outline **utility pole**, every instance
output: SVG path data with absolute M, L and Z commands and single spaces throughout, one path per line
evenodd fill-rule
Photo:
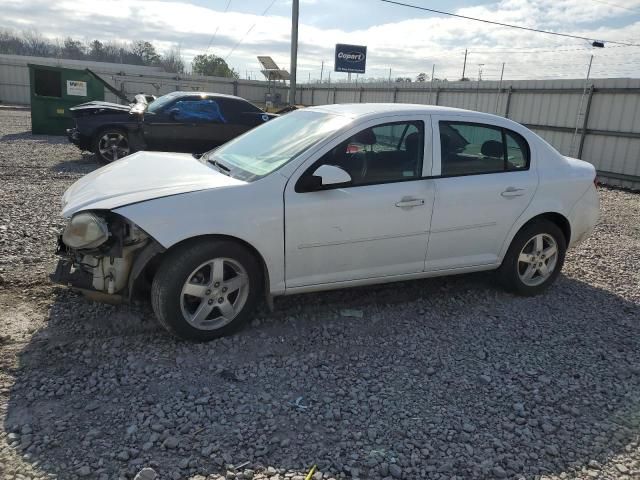
M 497 114 L 499 98 L 500 96 L 503 78 L 505 64 L 503 61 L 500 79 L 496 96 L 495 109 L 495 113 Z
M 583 93 L 581 97 L 576 117 L 576 122 L 571 144 L 570 151 L 569 155 L 574 155 L 574 147 L 578 134 L 580 117 L 583 115 L 582 111 L 584 100 L 587 95 L 588 86 L 588 82 L 594 56 L 595 55 L 591 54 L 587 72 L 584 84 Z
M 479 94 L 480 85 L 482 78 L 482 66 L 485 64 L 478 64 L 479 68 L 477 86 L 476 95 L 475 110 L 479 109 L 478 108 Z
M 435 64 L 433 64 L 432 67 L 432 72 L 429 91 L 429 103 L 431 103 L 431 99 L 433 86 L 434 80 Z
M 290 81 L 289 104 L 295 104 L 296 84 L 297 57 L 298 41 L 298 31 L 299 9 L 299 0 L 292 0 L 292 20 L 291 43 L 290 77 Z
M 590 57 L 590 60 L 587 73 L 585 80 L 585 91 L 586 89 L 586 85 L 589 79 L 590 75 L 590 73 L 594 56 L 593 53 Z
M 465 49 L 465 53 L 464 60 L 462 76 L 461 80 L 464 80 L 465 78 L 466 65 L 467 57 L 467 49 Z

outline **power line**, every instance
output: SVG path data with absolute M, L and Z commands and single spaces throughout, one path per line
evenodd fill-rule
M 205 49 L 205 54 L 207 54 L 211 46 L 213 41 L 217 34 L 220 27 L 220 21 L 219 21 L 215 31 L 211 38 L 210 39 L 206 51 Z M 227 12 L 231 3 L 231 0 L 228 0 L 227 4 L 223 12 L 223 16 Z
M 594 38 L 584 37 L 570 34 L 555 32 L 544 30 L 521 26 L 503 23 L 489 20 L 476 18 L 428 8 L 400 2 L 392 0 L 380 0 L 380 1 L 391 4 L 439 14 L 490 24 L 511 28 L 564 37 L 591 41 L 595 40 Z M 640 44 L 635 44 L 626 42 L 598 39 L 602 42 L 630 46 L 640 46 Z
M 491 54 L 495 53 L 504 54 L 515 54 L 538 53 L 551 53 L 560 52 L 581 51 L 585 52 L 592 51 L 592 49 L 584 48 L 578 48 L 576 49 L 567 49 L 545 50 L 516 50 L 518 49 L 510 50 L 484 50 L 486 51 L 469 50 L 469 53 L 482 54 Z
M 640 13 L 640 10 L 632 8 L 627 7 L 613 3 L 604 1 L 602 0 L 591 0 L 591 1 L 605 5 L 611 6 L 633 12 Z
M 231 50 L 224 58 L 225 61 L 231 56 L 238 46 L 242 43 L 257 24 L 257 20 L 247 31 L 243 37 L 237 42 Z M 276 1 L 277 0 L 272 0 L 270 4 L 268 6 L 262 13 L 259 17 L 264 17 L 268 11 L 269 11 Z
M 514 48 L 509 50 L 469 50 L 469 53 L 484 54 L 497 53 L 504 54 L 508 54 L 512 53 L 516 54 L 537 53 L 545 53 L 566 52 L 575 51 L 592 52 L 597 51 L 593 48 L 582 48 L 566 49 L 544 50 L 532 50 L 529 48 L 520 49 Z M 615 45 L 608 48 L 604 51 L 616 48 L 634 48 L 634 45 Z M 625 55 L 636 54 L 639 52 L 633 53 L 623 52 L 616 55 Z M 548 47 L 540 47 L 544 49 Z

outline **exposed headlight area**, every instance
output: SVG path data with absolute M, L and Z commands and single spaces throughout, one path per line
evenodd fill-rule
M 68 247 L 74 249 L 93 249 L 98 247 L 105 243 L 109 237 L 109 231 L 107 222 L 104 218 L 89 212 L 82 212 L 73 216 L 67 224 L 62 235 L 62 241 Z
M 58 264 L 56 271 L 51 277 L 55 282 L 76 287 L 88 292 L 89 291 L 111 295 L 126 291 L 129 274 L 138 251 L 151 241 L 150 237 L 136 225 L 124 218 L 110 211 L 87 211 L 75 214 L 68 222 L 60 236 L 58 252 L 62 257 Z

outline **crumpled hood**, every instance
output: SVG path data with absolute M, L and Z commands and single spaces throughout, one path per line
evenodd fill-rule
M 62 216 L 69 217 L 80 210 L 97 209 L 112 209 L 139 202 L 172 195 L 207 189 L 244 185 L 246 182 L 229 177 L 212 168 L 189 154 L 156 152 L 138 152 L 98 169 L 76 181 L 62 196 Z
M 72 112 L 95 111 L 128 112 L 132 109 L 130 105 L 122 105 L 114 103 L 101 101 L 91 101 L 89 102 L 83 103 L 70 108 L 68 109 Z

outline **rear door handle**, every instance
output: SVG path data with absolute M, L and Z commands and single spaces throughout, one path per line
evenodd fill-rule
M 425 204 L 425 200 L 423 199 L 408 197 L 403 197 L 402 200 L 396 203 L 395 206 L 401 208 L 405 208 L 412 207 L 421 206 Z
M 522 196 L 525 194 L 525 189 L 521 188 L 511 187 L 507 187 L 502 193 L 501 191 L 501 196 L 502 196 L 506 198 Z

